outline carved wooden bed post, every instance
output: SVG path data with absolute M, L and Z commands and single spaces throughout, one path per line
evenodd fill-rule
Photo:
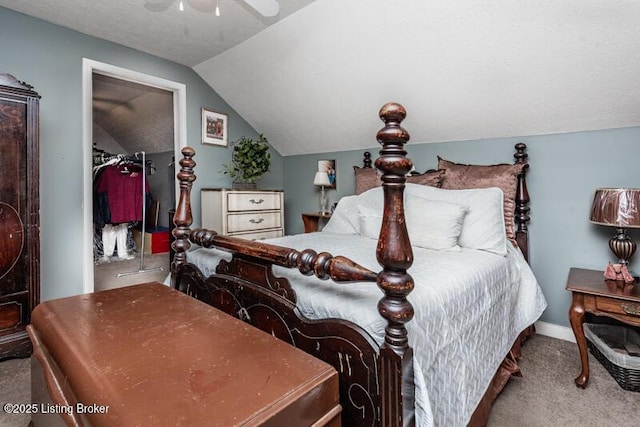
M 382 107 L 379 114 L 386 126 L 377 133 L 377 140 L 383 146 L 375 165 L 383 174 L 381 178 L 384 196 L 384 208 L 382 225 L 377 247 L 376 256 L 383 269 L 378 275 L 377 283 L 385 295 L 378 304 L 379 313 L 388 321 L 385 331 L 385 341 L 381 350 L 381 391 L 383 389 L 381 422 L 383 426 L 414 425 L 414 394 L 406 395 L 402 385 L 407 385 L 404 379 L 413 386 L 413 353 L 408 344 L 408 336 L 405 324 L 413 318 L 414 310 L 407 297 L 414 287 L 413 279 L 407 272 L 414 260 L 405 221 L 403 199 L 406 175 L 411 170 L 412 162 L 406 156 L 404 145 L 409 139 L 409 133 L 399 125 L 406 116 L 404 107 L 396 103 L 388 103 Z M 402 393 L 402 402 L 396 402 L 394 397 Z
M 172 233 L 176 240 L 171 245 L 175 253 L 174 261 L 171 266 L 171 286 L 177 289 L 177 274 L 179 266 L 185 264 L 186 260 L 186 253 L 191 245 L 189 241 L 190 226 L 193 222 L 190 201 L 190 194 L 192 185 L 196 178 L 193 169 L 196 163 L 193 159 L 195 152 L 191 147 L 186 147 L 181 150 L 184 157 L 179 162 L 181 167 L 180 171 L 177 175 L 181 188 L 178 205 L 174 217 L 175 228 Z
M 371 153 L 368 151 L 367 151 L 363 153 L 363 168 L 371 168 L 372 166 Z
M 526 152 L 527 145 L 523 143 L 517 143 L 515 146 L 516 152 L 514 156 L 516 164 L 524 164 L 522 172 L 518 177 L 516 198 L 515 221 L 517 225 L 516 236 L 516 240 L 524 256 L 525 260 L 529 261 L 528 251 L 529 247 L 528 242 L 528 226 L 530 219 L 529 213 L 530 209 L 529 205 L 530 199 L 527 188 L 526 179 L 526 174 L 529 168 L 528 159 L 528 155 Z

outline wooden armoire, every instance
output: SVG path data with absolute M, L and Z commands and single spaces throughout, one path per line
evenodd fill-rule
M 30 322 L 31 311 L 38 304 L 40 295 L 40 281 L 39 198 L 39 96 L 31 86 L 18 80 L 10 74 L 0 74 L 0 360 L 13 357 L 28 357 L 31 352 L 31 344 L 25 328 Z

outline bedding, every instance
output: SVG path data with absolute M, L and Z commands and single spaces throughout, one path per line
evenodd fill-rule
M 463 189 L 496 187 L 501 189 L 504 194 L 504 218 L 506 234 L 507 238 L 516 246 L 514 217 L 516 204 L 515 202 L 517 190 L 518 177 L 526 166 L 526 164 L 507 164 L 485 165 L 476 165 L 456 163 L 446 160 L 438 156 L 438 168 L 445 171 L 442 187 L 446 189 Z
M 441 169 L 437 170 L 432 170 L 422 173 L 415 174 L 411 174 L 406 176 L 406 182 L 414 184 L 426 185 L 434 187 L 439 188 L 441 187 L 444 179 L 445 171 L 446 170 Z
M 496 370 L 520 332 L 539 318 L 546 306 L 546 302 L 528 265 L 517 249 L 509 246 L 507 256 L 499 256 L 488 252 L 463 248 L 460 252 L 438 251 L 414 247 L 414 265 L 409 271 L 417 285 L 409 297 L 415 311 L 414 319 L 407 324 L 410 345 L 414 348 L 414 366 L 416 390 L 416 418 L 418 426 L 462 426 L 466 424 L 489 384 Z M 340 318 L 360 324 L 381 346 L 384 339 L 385 321 L 375 308 L 382 292 L 372 283 L 353 283 L 347 286 L 330 282 L 321 282 L 313 277 L 301 277 L 297 271 L 274 266 L 275 275 L 289 278 L 298 298 L 298 308 L 303 315 L 311 319 Z M 301 250 L 308 247 L 341 254 L 374 271 L 379 269 L 375 256 L 376 240 L 352 234 L 323 232 L 274 238 L 268 242 Z M 189 253 L 189 260 L 206 275 L 213 274 L 219 259 L 231 260 L 231 254 L 219 250 L 199 248 Z
M 362 168 L 358 167 L 354 167 L 355 183 L 355 195 L 359 195 L 368 190 L 382 186 L 379 173 L 377 169 L 369 167 Z M 444 168 L 439 170 L 430 170 L 423 173 L 410 174 L 406 178 L 406 182 L 416 184 L 432 186 L 438 188 L 442 187 L 445 172 Z
M 406 200 L 405 215 L 408 233 L 412 238 L 412 245 L 428 249 L 459 251 L 462 250 L 458 244 L 458 239 L 461 233 L 464 217 L 468 211 L 468 207 L 452 203 L 435 200 L 431 200 L 420 197 L 411 197 Z M 378 239 L 382 223 L 382 211 L 373 209 L 368 206 L 360 204 L 358 210 L 360 221 L 360 234 L 373 239 Z
M 405 201 L 408 227 L 410 216 L 419 216 L 419 214 L 411 211 L 411 201 L 406 198 L 418 197 L 424 199 L 455 204 L 466 207 L 467 211 L 463 219 L 462 229 L 457 243 L 463 247 L 491 252 L 502 256 L 506 255 L 507 248 L 503 212 L 503 192 L 497 188 L 468 189 L 464 190 L 448 190 L 414 184 L 405 184 Z M 324 230 L 330 232 L 362 234 L 359 211 L 360 207 L 383 214 L 383 198 L 382 187 L 368 190 L 360 195 L 343 197 L 340 201 L 329 222 L 325 225 Z
M 518 249 L 506 244 L 504 254 L 464 247 L 459 252 L 413 247 L 414 262 L 409 271 L 416 285 L 409 297 L 415 311 L 414 319 L 407 324 L 409 343 L 414 350 L 414 364 L 417 426 L 461 426 L 466 425 L 501 362 L 522 330 L 536 321 L 547 305 L 529 266 Z M 346 285 L 300 275 L 296 270 L 273 266 L 275 275 L 288 278 L 298 297 L 297 304 L 299 310 L 307 319 L 340 318 L 359 324 L 379 344 L 383 344 L 386 322 L 375 308 L 383 293 L 372 283 L 357 282 Z M 375 188 L 372 193 L 347 197 L 347 203 L 340 202 L 331 220 L 322 232 L 271 239 L 267 242 L 300 250 L 307 248 L 343 255 L 374 271 L 380 270 L 376 257 L 377 236 L 372 238 L 360 234 L 360 220 L 348 214 L 348 209 L 357 209 L 360 203 L 374 204 L 383 191 Z M 189 262 L 196 265 L 207 276 L 213 274 L 220 259 L 231 260 L 231 254 L 220 250 L 198 248 L 189 252 Z M 407 185 L 408 198 L 414 197 L 416 190 Z M 479 227 L 477 223 L 469 223 L 464 226 Z M 472 212 L 473 205 L 465 218 Z

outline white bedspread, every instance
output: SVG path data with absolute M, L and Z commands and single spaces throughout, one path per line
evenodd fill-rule
M 522 330 L 536 321 L 546 307 L 546 302 L 531 270 L 519 251 L 509 245 L 508 254 L 504 257 L 483 251 L 464 249 L 460 252 L 436 251 L 414 247 L 414 263 L 409 271 L 415 282 L 415 290 L 408 296 L 415 310 L 414 320 L 407 324 L 410 345 L 414 348 L 414 366 L 416 389 L 416 417 L 418 426 L 462 426 L 466 425 L 499 365 Z M 339 284 L 301 275 L 298 271 L 275 267 L 275 275 L 294 278 L 291 283 L 297 294 L 299 310 L 310 319 L 335 317 L 353 321 L 366 329 L 379 344 L 383 342 L 385 322 L 376 309 L 382 293 L 374 283 Z M 375 256 L 376 241 L 359 235 L 320 232 L 273 239 L 269 242 L 301 250 L 307 248 L 345 256 L 374 271 L 381 271 Z M 231 259 L 230 254 L 211 249 L 197 249 L 188 253 L 187 261 L 197 265 L 205 275 L 213 274 L 217 262 L 212 257 Z

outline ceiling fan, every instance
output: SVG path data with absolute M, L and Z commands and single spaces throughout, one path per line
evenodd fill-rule
M 242 1 L 254 9 L 263 16 L 268 17 L 276 16 L 279 12 L 279 3 L 275 0 L 235 0 L 238 1 Z M 207 13 L 215 11 L 216 15 L 220 16 L 217 0 L 179 0 L 179 10 L 183 11 L 185 2 L 198 11 Z M 165 0 L 160 2 L 145 2 L 144 7 L 148 10 L 154 12 L 163 12 L 169 9 L 169 7 L 178 0 Z
M 110 111 L 118 107 L 123 107 L 129 110 L 133 110 L 134 109 L 130 102 L 126 101 L 108 98 L 107 97 L 93 96 L 93 107 L 95 110 L 106 111 Z

